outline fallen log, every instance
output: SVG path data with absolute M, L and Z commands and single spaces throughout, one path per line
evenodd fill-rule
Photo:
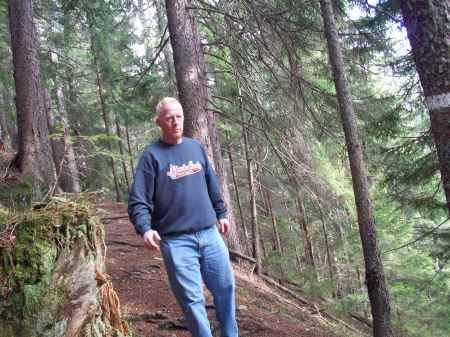
M 238 258 L 245 260 L 252 263 L 256 263 L 256 260 L 253 258 L 236 251 L 231 249 L 229 249 L 230 256 L 233 258 L 237 257 Z
M 372 321 L 366 317 L 363 316 L 358 313 L 354 312 L 350 312 L 350 316 L 355 319 L 371 328 L 373 327 Z
M 113 216 L 107 217 L 102 217 L 101 220 L 104 221 L 116 220 L 123 219 L 127 219 L 129 218 L 128 214 L 122 214 L 120 215 Z

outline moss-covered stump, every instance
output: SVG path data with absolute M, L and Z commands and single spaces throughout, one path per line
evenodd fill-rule
M 23 213 L 19 215 L 0 209 L 0 337 L 32 337 L 36 336 L 57 337 L 83 337 L 122 336 L 128 333 L 126 324 L 120 319 L 120 310 L 117 304 L 117 299 L 110 282 L 104 273 L 105 268 L 104 253 L 103 226 L 94 214 L 91 206 L 84 198 L 53 202 L 40 209 Z

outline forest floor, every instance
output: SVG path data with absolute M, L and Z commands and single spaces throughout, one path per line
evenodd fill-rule
M 106 261 L 107 273 L 111 276 L 114 288 L 118 294 L 124 319 L 129 323 L 135 337 L 189 337 L 181 312 L 170 292 L 163 262 L 159 252 L 153 252 L 144 248 L 142 238 L 136 235 L 132 226 L 126 217 L 126 205 L 118 203 L 105 203 L 98 205 L 99 215 L 104 219 L 106 235 L 107 256 Z M 237 283 L 237 319 L 241 337 L 337 337 L 360 336 L 365 334 L 351 333 L 341 324 L 328 318 L 313 305 L 305 305 L 270 287 L 266 283 L 250 273 L 245 267 L 233 264 Z M 218 328 L 211 296 L 206 289 L 207 310 L 215 336 L 219 336 Z

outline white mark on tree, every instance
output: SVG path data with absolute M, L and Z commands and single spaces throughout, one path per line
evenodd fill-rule
M 426 97 L 426 101 L 429 111 L 440 110 L 440 109 L 449 108 L 450 106 L 450 92 L 442 94 L 430 96 Z

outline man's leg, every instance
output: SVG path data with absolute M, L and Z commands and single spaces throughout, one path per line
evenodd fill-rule
M 201 261 L 201 269 L 204 282 L 213 295 L 217 319 L 219 320 L 221 331 L 221 337 L 238 337 L 238 329 L 235 314 L 235 286 L 234 277 L 229 258 L 228 250 L 223 241 L 216 227 L 201 232 L 201 250 L 202 254 Z
M 198 241 L 194 234 L 185 234 L 175 238 L 165 239 L 161 240 L 161 252 L 163 256 L 171 288 L 176 298 L 184 313 L 189 330 L 193 337 L 212 337 L 210 326 L 205 308 L 205 302 L 203 292 L 199 260 L 200 256 Z

